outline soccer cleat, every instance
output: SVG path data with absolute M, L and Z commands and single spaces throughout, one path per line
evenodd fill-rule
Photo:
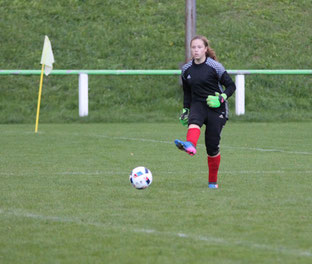
M 180 140 L 176 139 L 175 142 L 176 145 L 179 149 L 184 151 L 188 153 L 189 155 L 194 156 L 196 153 L 196 149 L 191 142 L 187 141 L 184 142 Z
M 214 189 L 218 189 L 218 184 L 214 183 L 208 183 L 208 187 Z

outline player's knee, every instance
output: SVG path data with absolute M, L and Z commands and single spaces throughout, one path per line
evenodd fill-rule
M 216 156 L 219 152 L 219 150 L 220 152 L 219 147 L 215 147 L 207 146 L 206 149 L 208 155 L 211 156 Z

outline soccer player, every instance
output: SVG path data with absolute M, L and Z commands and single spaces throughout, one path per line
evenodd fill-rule
M 209 42 L 206 37 L 198 35 L 193 38 L 190 43 L 192 59 L 182 67 L 182 79 L 184 96 L 183 111 L 180 117 L 180 121 L 184 126 L 188 126 L 186 141 L 176 139 L 175 143 L 177 147 L 192 156 L 196 154 L 196 147 L 200 134 L 200 129 L 205 123 L 205 141 L 206 151 L 208 155 L 207 159 L 208 163 L 208 188 L 218 188 L 217 179 L 221 156 L 219 146 L 221 136 L 221 132 L 228 118 L 228 106 L 227 99 L 235 92 L 236 88 L 235 84 L 221 63 L 218 62 L 214 50 L 210 47 Z M 224 91 L 223 85 L 226 89 Z

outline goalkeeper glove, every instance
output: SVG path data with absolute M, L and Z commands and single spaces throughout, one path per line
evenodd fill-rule
M 209 107 L 216 108 L 220 107 L 222 103 L 224 103 L 227 98 L 227 95 L 224 93 L 221 94 L 221 95 L 217 92 L 216 91 L 215 96 L 209 95 L 206 100 Z
M 181 115 L 179 119 L 180 123 L 184 126 L 187 126 L 188 125 L 189 109 L 187 108 L 183 108 L 182 114 Z

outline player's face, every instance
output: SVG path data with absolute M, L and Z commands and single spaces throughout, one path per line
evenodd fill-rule
M 202 39 L 196 39 L 192 41 L 191 46 L 191 54 L 194 60 L 198 62 L 203 62 L 205 60 L 206 56 L 207 47 L 205 45 Z

